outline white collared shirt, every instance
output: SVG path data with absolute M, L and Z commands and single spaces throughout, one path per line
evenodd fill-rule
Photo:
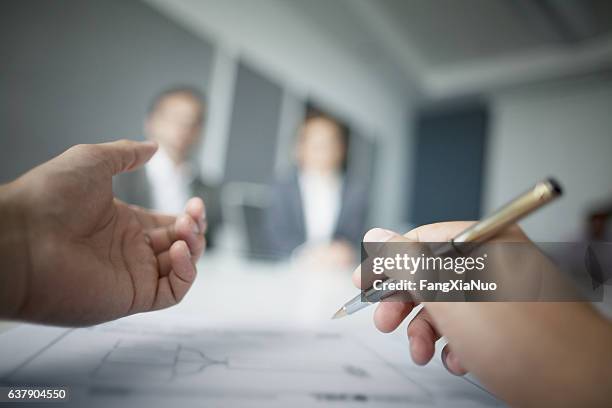
M 341 207 L 342 197 L 342 177 L 338 175 L 325 175 L 301 172 L 298 178 L 300 188 L 306 235 L 306 243 L 324 243 L 331 242 L 336 226 Z
M 151 187 L 151 194 L 153 209 L 161 212 L 173 214 L 178 214 L 183 212 L 187 201 L 191 195 L 190 185 L 193 180 L 193 173 L 188 163 L 184 163 L 177 166 L 160 146 L 158 150 L 146 165 L 145 168 L 147 179 Z

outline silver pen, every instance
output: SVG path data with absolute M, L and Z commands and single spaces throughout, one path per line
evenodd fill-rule
M 453 243 L 479 243 L 491 238 L 501 232 L 510 225 L 563 194 L 559 184 L 554 179 L 549 178 L 539 182 L 532 188 L 508 203 L 495 212 L 474 224 L 450 241 L 449 248 L 453 248 Z M 359 294 L 345 304 L 333 315 L 332 319 L 340 318 L 354 313 L 391 295 L 391 292 L 371 289 Z

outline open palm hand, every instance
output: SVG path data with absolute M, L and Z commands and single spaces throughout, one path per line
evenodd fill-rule
M 169 307 L 179 302 L 186 294 L 196 276 L 195 263 L 205 248 L 204 233 L 206 227 L 203 201 L 196 197 L 187 202 L 186 213 L 178 217 L 158 214 L 122 202 L 114 198 L 112 190 L 112 178 L 114 174 L 131 170 L 144 164 L 155 152 L 156 144 L 124 141 L 103 144 L 76 146 L 48 162 L 34 169 L 12 184 L 20 206 L 28 252 L 29 264 L 25 272 L 16 318 L 55 324 L 76 325 L 92 324 L 121 317 L 130 314 Z

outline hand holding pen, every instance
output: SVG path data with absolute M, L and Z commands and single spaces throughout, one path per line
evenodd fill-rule
M 478 222 L 460 222 L 442 223 L 422 226 L 411 231 L 403 236 L 388 230 L 378 229 L 371 230 L 364 236 L 364 242 L 450 242 L 449 249 L 458 243 L 477 243 L 495 240 L 518 242 L 530 242 L 525 234 L 513 223 L 560 196 L 562 191 L 558 183 L 550 178 L 536 184 L 533 188 L 522 194 L 497 211 Z M 436 342 L 440 337 L 440 332 L 427 309 L 423 307 L 409 325 L 408 332 L 413 360 L 418 364 L 426 364 L 433 356 Z M 398 326 L 418 304 L 414 302 L 390 302 L 380 302 L 374 316 L 375 324 L 382 332 L 394 331 Z M 353 276 L 353 281 L 357 287 L 363 290 L 362 294 L 356 296 L 340 308 L 333 317 L 338 318 L 354 313 L 383 298 L 384 294 L 371 288 L 362 288 L 361 271 L 358 267 Z M 447 345 L 442 354 L 443 363 L 453 374 L 462 375 L 467 371 Z M 501 259 L 502 265 L 512 265 L 512 259 Z

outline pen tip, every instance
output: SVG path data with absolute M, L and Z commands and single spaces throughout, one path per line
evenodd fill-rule
M 332 317 L 332 319 L 338 319 L 347 316 L 347 313 L 345 308 L 343 307 L 337 311 Z

